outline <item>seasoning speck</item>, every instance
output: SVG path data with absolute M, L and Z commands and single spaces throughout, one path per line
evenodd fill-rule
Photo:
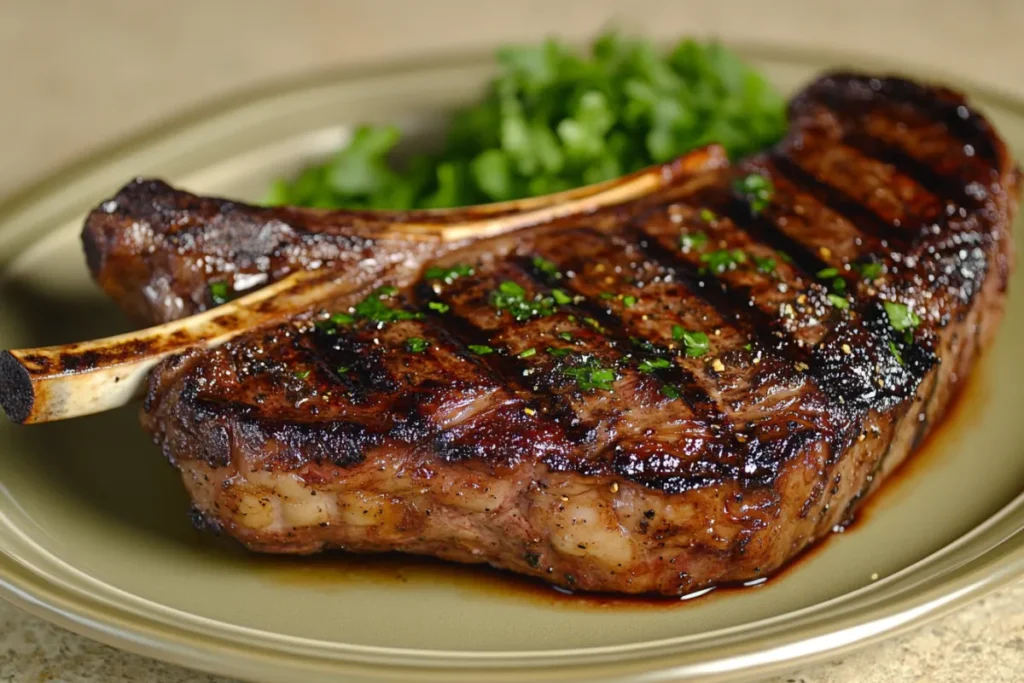
M 523 412 L 527 415 L 532 417 L 536 415 L 536 410 L 532 408 L 527 407 L 526 409 L 525 407 Z
M 832 254 L 831 250 L 827 247 L 823 246 L 819 248 L 819 253 L 822 258 L 826 259 L 830 258 Z
M 613 493 L 617 493 L 619 489 L 619 485 L 617 482 L 613 482 L 610 487 L 611 492 Z
M 725 366 L 723 362 L 719 358 L 715 358 L 712 362 L 712 368 L 717 372 L 721 372 L 725 370 Z
M 841 348 L 844 354 L 848 355 L 852 354 L 852 350 L 849 344 L 845 343 L 843 344 L 842 344 Z

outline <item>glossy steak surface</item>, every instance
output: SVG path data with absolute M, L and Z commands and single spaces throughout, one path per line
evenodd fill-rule
M 999 323 L 1013 258 L 1009 226 L 1017 208 L 1018 172 L 1003 143 L 986 120 L 955 93 L 895 78 L 832 73 L 811 84 L 790 103 L 790 131 L 775 148 L 730 166 L 715 147 L 694 153 L 672 185 L 639 200 L 484 240 L 442 245 L 377 236 L 379 224 L 420 220 L 424 216 L 261 208 L 187 194 L 154 180 L 133 182 L 89 216 L 83 237 L 95 279 L 137 319 L 159 323 L 213 306 L 221 281 L 241 292 L 278 279 L 299 268 L 330 268 L 359 284 L 357 296 L 331 301 L 276 328 L 254 330 L 219 348 L 170 358 L 152 374 L 143 423 L 182 474 L 199 522 L 230 534 L 255 551 L 310 553 L 330 548 L 427 554 L 462 562 L 484 562 L 577 590 L 681 594 L 712 584 L 764 577 L 851 517 L 856 507 L 928 433 Z M 448 216 L 454 221 L 475 215 L 467 209 Z

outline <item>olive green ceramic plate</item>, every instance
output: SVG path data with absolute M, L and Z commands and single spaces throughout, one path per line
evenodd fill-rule
M 209 671 L 261 680 L 522 680 L 597 680 L 713 679 L 761 675 L 870 641 L 953 607 L 1010 579 L 1024 568 L 1024 421 L 1024 364 L 1019 362 L 1019 340 L 1024 334 L 1024 283 L 1018 272 L 1007 317 L 998 338 L 951 419 L 921 458 L 881 494 L 862 522 L 766 584 L 668 604 L 604 604 L 569 598 L 498 574 L 416 562 L 354 562 L 344 558 L 285 560 L 248 555 L 231 542 L 193 531 L 178 477 L 138 428 L 134 408 L 64 423 L 27 427 L 0 424 L 0 578 L 5 597 L 35 613 L 107 643 Z M 350 123 L 392 121 L 423 140 L 440 124 L 443 110 L 475 96 L 492 69 L 487 59 L 462 59 L 439 64 L 325 78 L 245 96 L 162 128 L 56 176 L 9 202 L 0 215 L 0 348 L 88 339 L 120 330 L 125 324 L 89 281 L 77 236 L 85 211 L 134 175 L 157 175 L 195 191 L 258 199 L 267 182 L 342 144 Z M 748 49 L 747 54 L 783 88 L 794 88 L 828 65 L 872 66 L 853 60 Z M 978 93 L 975 99 L 1019 153 L 1024 147 L 1024 105 Z

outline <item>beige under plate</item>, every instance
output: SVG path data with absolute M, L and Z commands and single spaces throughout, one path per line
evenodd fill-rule
M 961 604 L 1024 570 L 1024 373 L 1019 341 L 1024 335 L 1024 283 L 1018 271 L 1005 324 L 951 418 L 916 461 L 880 494 L 861 523 L 760 587 L 726 591 L 681 603 L 621 603 L 569 598 L 496 573 L 417 561 L 271 558 L 248 555 L 232 542 L 192 530 L 179 477 L 138 428 L 134 407 L 68 422 L 30 427 L 0 424 L 0 582 L 4 597 L 57 623 L 110 644 L 220 674 L 273 681 L 379 680 L 521 680 L 525 672 L 542 680 L 707 680 L 762 675 L 880 637 Z M 392 121 L 422 140 L 438 127 L 445 109 L 476 96 L 492 67 L 484 58 L 342 75 L 334 74 L 233 99 L 112 149 L 18 196 L 0 210 L 0 347 L 20 347 L 91 338 L 124 330 L 122 318 L 89 281 L 77 236 L 84 212 L 135 175 L 157 175 L 194 191 L 258 199 L 267 182 L 342 144 L 350 123 Z M 878 67 L 856 60 L 754 48 L 745 52 L 781 86 L 790 90 L 827 66 Z M 976 92 L 975 99 L 1018 154 L 1024 151 L 1024 105 Z

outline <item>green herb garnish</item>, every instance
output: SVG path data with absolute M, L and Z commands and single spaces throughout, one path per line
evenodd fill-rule
M 709 237 L 703 232 L 683 234 L 680 238 L 680 245 L 683 252 L 688 252 L 692 250 L 700 250 L 707 244 Z
M 441 314 L 448 312 L 451 306 L 443 302 L 433 301 L 428 303 L 428 308 Z
M 546 352 L 553 356 L 558 358 L 563 357 L 571 353 L 571 350 L 562 348 L 551 347 L 547 347 Z
M 699 213 L 701 219 L 707 223 L 711 223 L 717 220 L 717 216 L 715 212 L 707 208 L 702 208 Z
M 422 353 L 430 347 L 430 342 L 424 338 L 416 337 L 411 337 L 406 340 L 406 349 L 413 353 Z
M 673 385 L 666 384 L 661 387 L 661 393 L 668 398 L 673 400 L 681 398 L 681 393 L 678 388 Z
M 455 264 L 449 268 L 433 267 L 426 270 L 424 277 L 428 280 L 441 280 L 447 284 L 452 284 L 456 278 L 473 275 L 474 271 L 471 266 L 463 264 Z
M 756 265 L 758 272 L 770 275 L 774 273 L 778 264 L 775 259 L 770 257 L 766 257 L 752 256 L 753 259 Z
M 883 272 L 883 267 L 882 263 L 872 262 L 871 263 L 855 264 L 854 269 L 858 271 L 861 277 L 866 280 L 874 280 L 881 276 Z
M 666 368 L 671 366 L 671 362 L 664 358 L 655 358 L 651 359 L 646 359 L 639 363 L 638 367 L 639 371 L 646 373 L 653 373 L 658 369 Z
M 531 347 L 522 351 L 518 355 L 519 358 L 528 358 L 534 356 L 536 353 L 536 349 Z
M 341 375 L 345 375 L 346 374 L 350 371 L 350 367 L 346 366 L 340 366 L 336 368 L 336 370 L 337 374 Z
M 774 186 L 768 177 L 756 173 L 752 173 L 736 181 L 733 187 L 737 192 L 745 196 L 749 203 L 751 210 L 755 215 L 761 213 L 769 204 L 774 193 Z
M 598 297 L 602 300 L 608 300 L 613 299 L 615 295 L 613 293 L 609 292 L 601 292 Z
M 699 357 L 705 355 L 709 350 L 709 340 L 706 334 L 699 332 L 691 332 L 679 325 L 673 325 L 672 330 L 673 340 L 683 342 L 687 357 Z
M 494 352 L 494 350 L 492 347 L 485 345 L 468 345 L 468 349 L 472 352 L 477 355 L 488 355 Z
M 833 278 L 839 275 L 839 270 L 834 267 L 828 267 L 821 270 L 816 273 L 816 277 L 820 279 L 826 279 Z
M 211 300 L 216 307 L 227 303 L 230 299 L 231 290 L 227 282 L 223 281 L 210 282 L 208 287 Z
M 545 317 L 553 314 L 555 302 L 554 297 L 545 297 L 538 294 L 532 299 L 528 299 L 525 290 L 518 284 L 512 281 L 503 281 L 491 294 L 491 305 L 500 312 L 506 311 L 518 321 L 522 322 L 534 317 Z
M 585 391 L 595 389 L 610 391 L 614 382 L 618 377 L 615 369 L 601 366 L 597 359 L 592 356 L 586 358 L 580 365 L 567 365 L 560 368 L 562 374 L 576 381 L 578 388 Z
M 613 35 L 600 36 L 585 55 L 556 41 L 504 48 L 498 52 L 498 73 L 481 101 L 455 112 L 447 126 L 447 134 L 437 152 L 393 160 L 401 135 L 393 126 L 364 126 L 357 128 L 347 145 L 321 165 L 308 168 L 292 180 L 274 182 L 265 203 L 321 207 L 410 209 L 463 205 L 543 194 L 609 179 L 672 158 L 713 141 L 723 143 L 733 159 L 768 146 L 780 138 L 785 128 L 784 100 L 765 78 L 720 44 L 683 40 L 666 53 L 649 41 Z
M 883 305 L 891 326 L 895 331 L 900 332 L 908 331 L 912 333 L 913 329 L 920 325 L 921 320 L 919 316 L 912 311 L 906 304 L 888 301 L 883 301 Z
M 741 249 L 721 249 L 713 252 L 702 255 L 701 260 L 713 273 L 718 274 L 724 273 L 727 270 L 733 270 L 740 264 L 745 263 L 747 259 L 746 255 Z
M 841 310 L 849 309 L 849 303 L 847 299 L 839 295 L 832 293 L 828 293 L 827 297 L 834 307 Z
M 305 380 L 311 375 L 311 371 L 307 369 L 306 370 L 296 371 L 293 373 L 294 377 L 300 380 Z
M 559 332 L 556 336 L 561 339 L 568 342 L 573 342 L 574 338 L 572 334 L 568 332 Z
M 899 365 L 903 366 L 904 362 L 903 358 L 895 342 L 889 339 L 888 346 L 892 354 L 895 358 Z
M 567 293 L 560 289 L 552 289 L 552 297 L 555 303 L 559 305 L 566 305 L 572 303 L 572 298 Z
M 405 320 L 410 320 L 422 318 L 422 314 L 388 306 L 385 302 L 398 294 L 398 289 L 392 286 L 383 286 L 370 293 L 364 300 L 357 304 L 354 310 L 354 317 L 358 319 L 364 319 L 381 324 L 386 323 Z
M 561 276 L 557 264 L 536 255 L 532 260 L 533 267 L 545 275 L 556 278 Z
M 621 298 L 624 305 L 628 308 L 634 306 L 637 302 L 637 298 L 631 295 L 627 295 Z

